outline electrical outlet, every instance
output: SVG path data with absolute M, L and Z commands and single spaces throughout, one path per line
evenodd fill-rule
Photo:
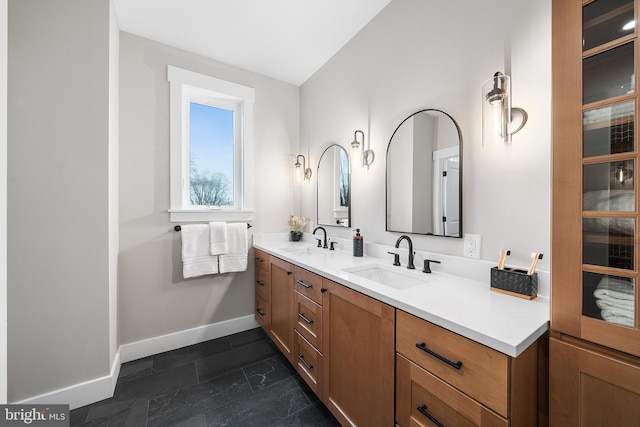
M 464 234 L 464 246 L 463 255 L 466 257 L 478 259 L 480 258 L 481 240 L 481 236 L 473 234 Z

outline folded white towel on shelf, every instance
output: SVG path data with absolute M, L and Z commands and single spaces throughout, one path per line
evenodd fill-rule
M 218 265 L 218 256 L 213 256 L 209 254 L 210 249 L 209 238 L 209 224 L 192 224 L 190 225 L 183 225 L 181 233 L 182 247 L 183 277 L 186 278 L 196 277 L 208 274 L 215 274 L 219 272 Z
M 233 223 L 231 224 L 227 224 L 227 253 L 219 256 L 220 268 L 220 273 L 246 271 L 248 262 L 248 236 L 246 223 Z
M 210 248 L 209 255 L 217 255 L 227 253 L 228 249 L 226 233 L 226 223 L 222 222 L 209 222 L 209 238 Z
M 601 315 L 604 320 L 608 322 L 618 324 L 624 326 L 630 327 L 634 327 L 634 323 L 633 312 L 629 313 L 625 311 L 622 311 L 614 309 L 606 309 L 601 311 Z
M 601 309 L 613 308 L 624 311 L 627 311 L 633 314 L 634 308 L 634 301 L 630 300 L 626 300 L 613 298 L 609 297 L 605 297 L 601 298 L 596 298 L 596 305 Z
M 634 293 L 634 286 L 631 280 L 621 279 L 608 276 L 604 276 L 600 281 L 593 294 L 595 298 L 610 298 L 622 300 L 629 300 L 634 301 L 635 298 Z

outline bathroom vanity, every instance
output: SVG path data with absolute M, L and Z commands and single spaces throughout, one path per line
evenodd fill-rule
M 431 274 L 392 265 L 392 259 L 372 256 L 354 257 L 346 251 L 331 251 L 306 245 L 257 239 L 254 243 L 256 270 L 256 319 L 316 394 L 343 425 L 376 426 L 454 425 L 459 426 L 537 426 L 546 424 L 547 333 L 549 317 L 549 300 L 541 297 L 531 301 L 491 292 L 487 277 L 487 283 L 436 271 Z

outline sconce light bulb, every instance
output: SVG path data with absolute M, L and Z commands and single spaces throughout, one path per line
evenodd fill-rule
M 352 154 L 354 165 L 362 165 L 362 153 L 363 147 L 361 147 L 360 143 L 357 138 L 357 134 L 360 133 L 363 135 L 363 145 L 364 143 L 364 133 L 357 129 L 354 133 L 354 138 L 351 144 Z

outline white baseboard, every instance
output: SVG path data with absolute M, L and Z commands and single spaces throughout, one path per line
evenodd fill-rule
M 72 410 L 113 396 L 120 370 L 121 364 L 141 358 L 195 344 L 217 338 L 252 329 L 259 326 L 253 315 L 242 317 L 156 337 L 120 346 L 114 358 L 109 375 L 101 377 L 12 403 L 19 404 L 69 404 Z
M 251 315 L 220 322 L 156 337 L 123 345 L 120 347 L 121 359 L 123 363 L 183 347 L 255 328 L 259 326 L 253 314 Z
M 120 352 L 117 351 L 112 364 L 111 371 L 109 375 L 72 385 L 67 387 L 12 403 L 19 404 L 33 405 L 46 404 L 70 404 L 70 410 L 93 403 L 113 396 L 121 364 Z

